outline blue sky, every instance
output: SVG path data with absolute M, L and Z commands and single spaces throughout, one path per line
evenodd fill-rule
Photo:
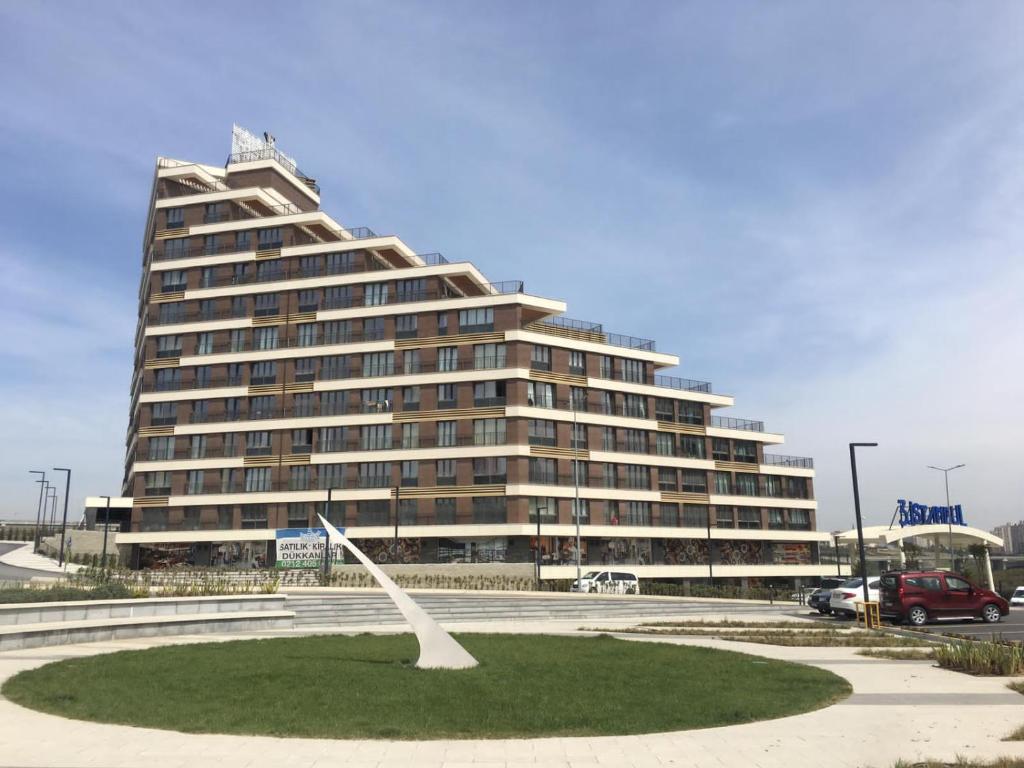
M 940 504 L 943 478 L 925 465 L 967 463 L 950 480 L 970 522 L 986 527 L 1024 515 L 1019 439 L 1024 423 L 1024 5 L 1010 2 L 977 5 L 928 1 L 903 3 L 749 2 L 175 3 L 23 2 L 0 5 L 0 157 L 5 175 L 0 190 L 0 326 L 8 330 L 0 349 L 0 517 L 35 515 L 30 469 L 72 466 L 72 515 L 85 495 L 120 491 L 144 218 L 156 155 L 221 164 L 229 151 L 231 122 L 275 133 L 281 147 L 322 183 L 324 208 L 343 223 L 401 235 L 414 249 L 475 262 L 492 280 L 523 279 L 531 292 L 566 299 L 571 317 L 602 321 L 609 330 L 652 338 L 683 361 L 675 374 L 709 381 L 738 400 L 730 415 L 760 419 L 788 437 L 780 452 L 816 457 L 820 528 L 848 528 L 853 522 L 847 442 L 878 441 L 860 461 L 865 517 L 886 523 L 899 496 Z

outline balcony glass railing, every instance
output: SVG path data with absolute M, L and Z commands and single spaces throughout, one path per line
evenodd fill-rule
M 764 423 L 760 421 L 728 417 L 724 417 L 711 415 L 710 426 L 720 428 L 747 431 L 764 432 Z

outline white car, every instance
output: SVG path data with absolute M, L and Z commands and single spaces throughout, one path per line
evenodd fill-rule
M 832 590 L 829 605 L 833 615 L 852 617 L 856 615 L 855 603 L 864 601 L 863 588 L 863 579 L 857 577 L 847 581 Z M 875 578 L 868 581 L 868 600 L 877 602 L 879 598 L 879 579 Z
M 640 594 L 639 580 L 635 574 L 624 572 L 602 571 L 591 571 L 584 574 L 579 581 L 574 580 L 570 588 L 571 592 L 617 594 Z
M 1011 607 L 1024 607 L 1024 586 L 1018 586 L 1014 591 L 1010 599 L 1010 603 Z

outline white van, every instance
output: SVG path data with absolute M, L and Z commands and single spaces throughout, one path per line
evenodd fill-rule
M 579 581 L 574 580 L 570 588 L 570 592 L 616 594 L 640 594 L 640 587 L 638 577 L 632 573 L 612 571 L 591 571 L 584 574 Z

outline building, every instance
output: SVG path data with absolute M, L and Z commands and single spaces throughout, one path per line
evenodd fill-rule
M 320 209 L 320 187 L 272 144 L 236 127 L 231 155 L 224 167 L 159 158 L 144 239 L 136 348 L 122 498 L 112 504 L 111 518 L 122 522 L 117 541 L 136 565 L 165 561 L 274 563 L 279 531 L 313 526 L 320 511 L 382 562 L 393 558 L 395 534 L 402 563 L 533 563 L 539 546 L 545 579 L 575 576 L 575 512 L 579 513 L 584 564 L 627 565 L 644 578 L 812 577 L 835 568 L 818 563 L 831 537 L 816 531 L 812 460 L 766 452 L 784 440 L 756 421 L 717 414 L 734 400 L 702 382 L 661 374 L 680 362 L 648 340 L 606 331 L 602 324 L 566 318 L 565 302 L 533 294 L 519 281 L 492 283 L 473 264 L 415 252 L 396 236 L 344 226 Z
M 1001 554 L 1008 555 L 1017 555 L 1024 554 L 1024 520 L 1016 523 L 1008 523 L 995 527 L 992 532 L 996 536 L 1004 540 L 1004 544 L 1001 550 Z

